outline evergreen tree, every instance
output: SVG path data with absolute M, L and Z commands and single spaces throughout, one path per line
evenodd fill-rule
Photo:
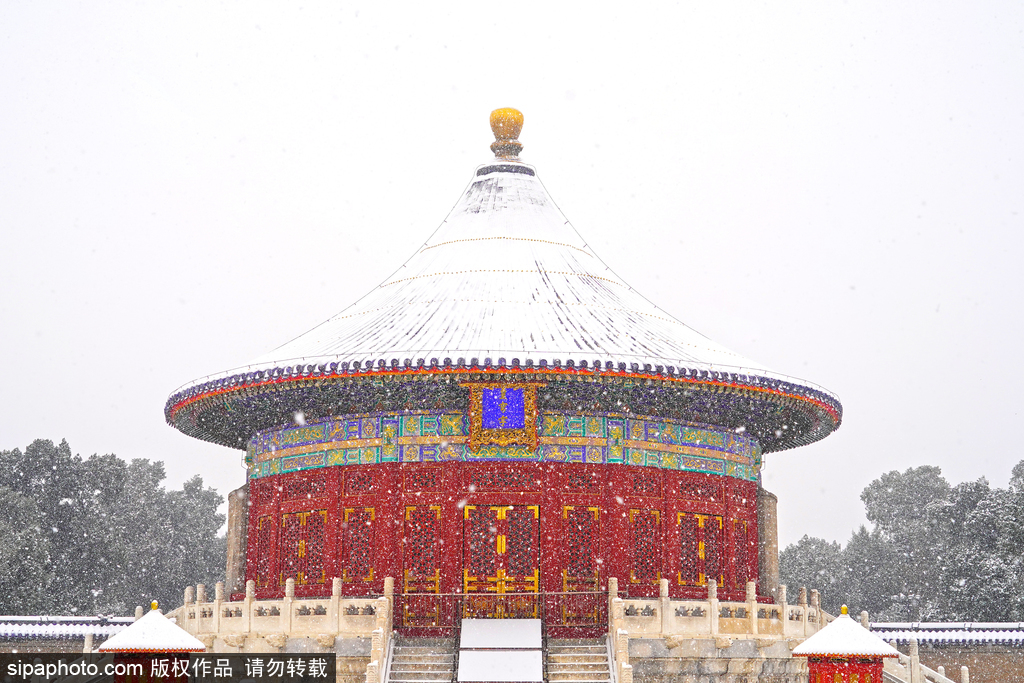
M 0 610 L 4 613 L 26 614 L 37 613 L 43 608 L 52 576 L 47 535 L 42 528 L 39 510 L 32 499 L 9 489 L 0 486 L 0 510 L 5 511 L 0 521 L 0 602 Z
M 224 576 L 225 542 L 217 533 L 225 518 L 216 511 L 224 499 L 195 476 L 178 491 L 166 491 L 161 484 L 165 477 L 163 463 L 137 459 L 127 463 L 113 455 L 94 455 L 87 459 L 72 454 L 68 444 L 37 440 L 24 450 L 0 451 L 0 505 L 12 511 L 0 525 L 0 578 L 0 612 L 6 613 L 95 614 L 130 614 L 135 605 L 144 605 L 154 598 L 167 606 L 179 603 L 184 585 L 200 582 L 213 583 Z M 13 552 L 19 548 L 31 548 L 31 552 Z M 27 586 L 15 591 L 12 586 Z
M 866 610 L 877 621 L 1021 621 L 1024 614 L 1024 460 L 1014 467 L 1008 489 L 994 489 L 983 479 L 950 487 L 937 467 L 922 467 L 886 473 L 866 487 L 861 496 L 872 528 L 857 530 L 844 548 L 824 540 L 805 537 L 780 554 L 781 581 L 795 587 L 805 585 L 823 590 L 823 606 L 831 612 L 843 601 L 854 611 Z
M 846 575 L 842 560 L 842 549 L 840 544 L 805 535 L 794 545 L 789 546 L 780 553 L 779 563 L 781 583 L 787 586 L 787 600 L 793 604 L 797 601 L 799 588 L 817 589 L 821 596 L 823 609 L 832 613 L 837 613 L 847 591 L 845 581 Z

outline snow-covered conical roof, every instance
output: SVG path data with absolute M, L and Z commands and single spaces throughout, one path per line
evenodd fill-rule
M 203 643 L 171 621 L 155 608 L 126 628 L 104 642 L 98 649 L 101 652 L 205 652 L 206 648 Z
M 710 340 L 661 309 L 623 282 L 596 254 L 555 205 L 532 166 L 518 161 L 519 141 L 507 137 L 491 117 L 498 141 L 491 147 L 499 155 L 494 162 L 480 166 L 452 211 L 414 255 L 378 287 L 322 324 L 245 365 L 188 384 L 169 398 L 166 411 L 168 422 L 197 437 L 241 447 L 253 429 L 270 427 L 253 414 L 243 419 L 235 409 L 235 427 L 215 435 L 213 421 L 223 427 L 226 410 L 216 420 L 185 408 L 215 395 L 233 394 L 254 386 L 306 378 L 345 377 L 357 372 L 506 370 L 566 371 L 680 379 L 692 383 L 710 382 L 755 390 L 756 403 L 775 391 L 798 400 L 809 399 L 816 405 L 799 426 L 780 414 L 770 419 L 753 409 L 745 420 L 742 414 L 688 415 L 702 423 L 750 427 L 747 423 L 760 420 L 761 429 L 754 428 L 766 450 L 778 450 L 823 438 L 838 426 L 842 409 L 837 399 L 824 389 L 770 370 Z M 288 407 L 313 413 L 308 397 Z M 292 413 L 263 405 L 285 423 Z
M 481 165 L 451 213 L 413 256 L 377 288 L 324 323 L 251 362 L 245 370 L 268 369 L 302 363 L 403 361 L 423 358 L 506 359 L 589 362 L 620 362 L 770 374 L 769 370 L 704 337 L 650 302 L 618 277 L 593 251 L 556 206 L 531 165 L 504 162 Z
M 793 656 L 838 656 L 895 657 L 900 654 L 897 650 L 844 613 L 792 650 Z

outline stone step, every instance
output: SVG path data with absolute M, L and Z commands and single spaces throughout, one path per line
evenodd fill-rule
M 394 671 L 392 668 L 391 680 L 415 678 L 416 679 L 425 681 L 430 680 L 451 680 L 451 670 L 445 671 Z
M 548 653 L 548 661 L 553 662 L 569 664 L 578 663 L 583 664 L 600 663 L 604 663 L 608 661 L 607 655 L 564 655 Z
M 441 647 L 450 649 L 455 647 L 456 639 L 452 638 L 409 637 L 398 637 L 395 641 L 395 646 L 412 646 L 435 647 Z
M 602 662 L 586 663 L 571 663 L 553 662 L 549 660 L 548 667 L 550 671 L 554 670 L 559 672 L 568 671 L 608 671 L 608 665 L 606 661 Z
M 548 676 L 548 681 L 579 681 L 583 680 L 590 681 L 610 681 L 610 674 L 607 672 L 551 672 L 549 669 Z
M 453 668 L 451 661 L 447 662 L 425 662 L 401 661 L 392 659 L 392 671 L 399 671 L 415 670 L 422 671 L 449 671 Z

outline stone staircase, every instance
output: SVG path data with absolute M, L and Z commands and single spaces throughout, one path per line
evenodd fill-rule
M 608 652 L 604 638 L 598 639 L 552 639 L 547 641 L 545 649 L 545 679 L 550 683 L 610 683 L 611 677 Z
M 451 683 L 455 679 L 456 638 L 407 638 L 399 637 L 394 640 L 387 683 Z

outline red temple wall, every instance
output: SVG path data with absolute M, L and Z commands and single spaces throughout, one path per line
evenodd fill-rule
M 330 595 L 333 577 L 342 577 L 343 595 L 381 594 L 384 576 L 395 576 L 396 591 L 446 593 L 495 590 L 496 581 L 503 581 L 502 592 L 534 591 L 551 592 L 606 590 L 608 576 L 618 577 L 620 590 L 633 597 L 658 596 L 660 578 L 668 578 L 670 597 L 699 599 L 707 595 L 707 574 L 718 574 L 720 599 L 744 600 L 746 580 L 758 580 L 757 483 L 736 478 L 640 466 L 494 462 L 486 463 L 451 462 L 432 464 L 379 464 L 335 466 L 250 480 L 246 577 L 257 582 L 257 598 L 282 597 L 286 578 L 296 578 L 296 596 Z

